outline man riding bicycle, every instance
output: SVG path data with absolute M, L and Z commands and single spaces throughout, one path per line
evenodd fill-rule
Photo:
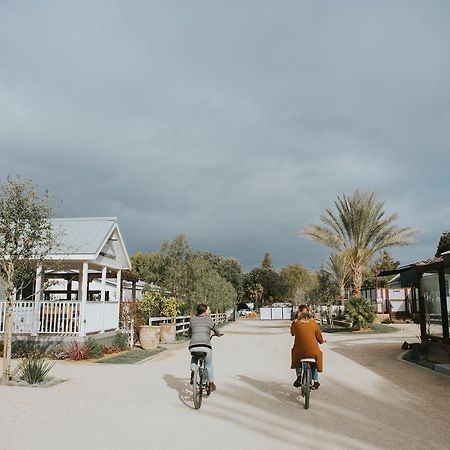
M 189 351 L 202 352 L 206 352 L 205 362 L 205 366 L 207 373 L 207 377 L 209 384 L 210 393 L 216 390 L 216 386 L 214 382 L 214 372 L 212 358 L 211 333 L 217 336 L 222 336 L 210 316 L 210 309 L 208 305 L 204 304 L 199 304 L 197 307 L 197 315 L 191 319 L 188 332 L 191 339 L 189 346 Z M 191 356 L 191 368 L 190 383 L 193 384 L 193 376 L 198 363 L 198 358 L 192 355 Z

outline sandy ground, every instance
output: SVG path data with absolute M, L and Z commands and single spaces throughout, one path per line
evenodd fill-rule
M 446 449 L 450 448 L 450 377 L 398 360 L 402 340 L 416 341 L 417 326 L 408 326 L 397 333 L 378 335 L 354 336 L 339 334 L 326 334 L 327 343 L 323 345 L 325 370 L 321 377 L 321 389 L 312 392 L 310 409 L 305 411 L 297 389 L 292 387 L 294 372 L 289 369 L 292 339 L 289 333 L 289 322 L 263 322 L 243 319 L 225 327 L 223 337 L 214 341 L 217 392 L 205 399 L 201 410 L 194 411 L 188 381 L 188 353 L 186 344 L 178 344 L 151 360 L 138 365 L 116 365 L 58 362 L 51 373 L 54 377 L 67 378 L 66 382 L 46 388 L 0 387 L 0 400 L 3 407 L 0 434 L 0 450 L 77 449 L 193 449 L 200 448 L 223 449 Z

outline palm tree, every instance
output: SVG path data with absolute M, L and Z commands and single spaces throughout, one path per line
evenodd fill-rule
M 332 253 L 329 258 L 327 269 L 337 284 L 339 289 L 339 296 L 341 304 L 344 305 L 345 295 L 345 289 L 349 284 L 351 280 L 351 275 L 350 268 L 348 263 L 348 259 L 344 253 Z
M 383 249 L 394 246 L 406 246 L 413 242 L 413 236 L 417 231 L 411 228 L 397 227 L 394 223 L 397 218 L 396 214 L 385 217 L 384 202 L 380 201 L 374 192 L 361 192 L 357 190 L 349 197 L 345 195 L 335 201 L 336 212 L 326 208 L 326 213 L 320 216 L 321 225 L 313 225 L 303 230 L 303 234 L 345 256 L 349 266 L 352 278 L 352 287 L 353 295 L 360 295 L 362 280 L 363 270 L 375 253 Z

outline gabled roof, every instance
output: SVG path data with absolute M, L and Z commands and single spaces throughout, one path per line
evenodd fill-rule
M 94 217 L 90 218 L 57 218 L 51 220 L 54 231 L 57 236 L 58 246 L 48 255 L 50 259 L 75 260 L 86 260 L 84 261 L 96 260 L 103 265 L 114 267 L 119 265 L 124 269 L 129 269 L 131 266 L 129 258 L 115 217 Z M 106 259 L 115 260 L 116 262 L 108 265 Z
M 51 255 L 76 254 L 84 255 L 89 254 L 97 254 L 104 245 L 105 237 L 109 236 L 114 226 L 117 222 L 117 219 L 112 217 L 107 217 L 103 218 L 61 218 L 51 219 L 54 230 L 57 234 L 58 238 L 58 248 L 52 251 Z

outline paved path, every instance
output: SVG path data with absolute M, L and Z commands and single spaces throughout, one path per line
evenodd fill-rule
M 341 334 L 327 335 L 327 343 L 323 346 L 325 365 L 321 389 L 312 393 L 310 410 L 305 410 L 297 397 L 298 391 L 292 387 L 293 371 L 289 370 L 292 339 L 288 332 L 289 322 L 262 322 L 255 320 L 242 320 L 224 327 L 225 336 L 214 341 L 217 392 L 207 399 L 200 410 L 193 410 L 188 382 L 188 355 L 185 344 L 175 345 L 152 360 L 138 365 L 126 366 L 86 363 L 59 362 L 53 370 L 53 375 L 69 381 L 47 388 L 0 387 L 2 414 L 0 433 L 0 450 L 77 449 L 189 449 L 205 448 L 218 449 L 391 449 L 450 449 L 450 377 L 397 360 L 401 343 L 408 335 L 411 342 L 418 332 L 415 325 L 399 333 L 355 337 Z

